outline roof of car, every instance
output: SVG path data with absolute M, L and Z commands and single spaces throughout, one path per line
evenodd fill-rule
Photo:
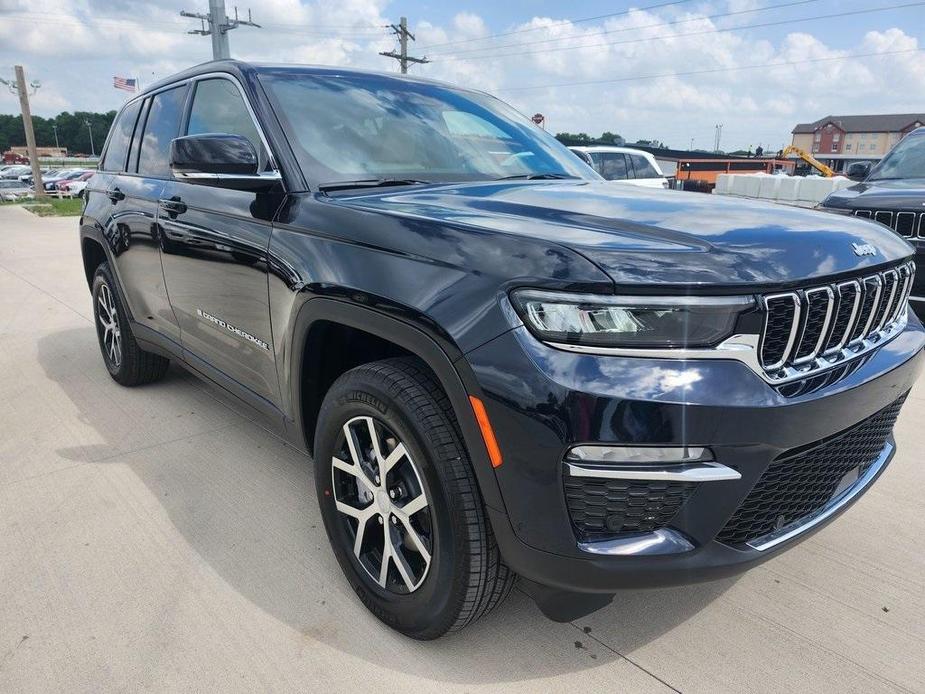
M 593 145 L 589 146 L 570 146 L 569 149 L 578 150 L 586 152 L 595 152 L 593 151 L 637 154 L 650 157 L 653 155 L 645 151 L 628 147 L 601 145 Z
M 162 88 L 176 82 L 214 72 L 228 72 L 242 79 L 264 72 L 281 72 L 295 74 L 367 76 L 373 76 L 391 79 L 397 82 L 404 82 L 437 85 L 457 89 L 467 88 L 431 79 L 388 72 L 382 72 L 345 67 L 276 63 L 248 62 L 236 60 L 220 60 L 202 63 L 153 83 L 149 85 L 140 92 L 139 96 Z

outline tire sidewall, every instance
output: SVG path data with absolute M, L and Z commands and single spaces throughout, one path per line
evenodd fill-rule
M 92 288 L 92 296 L 95 326 L 101 353 L 106 367 L 112 377 L 118 381 L 126 372 L 128 356 L 128 343 L 129 327 L 124 312 L 118 290 L 114 283 L 108 263 L 104 262 L 98 267 L 94 276 Z M 118 367 L 111 361 L 104 342 L 104 329 L 99 318 L 99 299 L 101 288 L 104 284 L 108 287 L 115 307 L 121 336 L 121 362 Z
M 316 431 L 314 460 L 316 489 L 326 531 L 338 561 L 359 598 L 380 620 L 412 637 L 429 638 L 428 633 L 445 631 L 455 618 L 460 589 L 458 578 L 463 567 L 457 567 L 462 552 L 460 526 L 461 522 L 451 498 L 447 496 L 441 468 L 434 464 L 434 448 L 427 443 L 428 438 L 405 409 L 400 398 L 392 399 L 379 387 L 368 381 L 361 384 L 348 382 L 334 384 L 322 408 Z M 428 499 L 432 522 L 432 560 L 424 581 L 413 593 L 402 595 L 385 590 L 373 581 L 353 553 L 351 540 L 333 497 L 331 459 L 343 425 L 356 416 L 371 416 L 384 422 L 406 446 L 417 468 Z

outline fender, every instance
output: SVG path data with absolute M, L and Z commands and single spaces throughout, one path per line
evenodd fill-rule
M 307 300 L 301 307 L 294 323 L 290 356 L 301 355 L 313 324 L 320 320 L 338 323 L 370 333 L 389 341 L 409 351 L 424 361 L 436 376 L 447 395 L 453 407 L 485 504 L 506 516 L 500 492 L 481 433 L 468 399 L 469 394 L 483 397 L 480 387 L 463 360 L 455 364 L 439 344 L 424 332 L 408 323 L 371 309 L 335 299 L 318 297 Z M 292 425 L 295 429 L 293 438 L 297 438 L 302 446 L 311 453 L 307 433 L 304 429 L 301 386 L 302 358 L 290 358 L 290 388 L 292 392 Z

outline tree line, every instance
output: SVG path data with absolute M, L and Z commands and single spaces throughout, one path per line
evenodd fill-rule
M 63 112 L 52 118 L 32 117 L 37 147 L 56 147 L 55 126 L 57 127 L 57 146 L 66 148 L 69 154 L 91 154 L 90 132 L 92 132 L 93 150 L 98 156 L 117 111 L 103 113 L 81 112 Z M 13 146 L 26 146 L 25 135 L 21 115 L 0 114 L 0 152 L 6 151 Z M 86 123 L 90 124 L 89 130 Z

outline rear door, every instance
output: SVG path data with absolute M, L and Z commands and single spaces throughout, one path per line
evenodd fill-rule
M 592 152 L 598 171 L 606 180 L 617 181 L 624 181 L 629 177 L 626 160 L 623 153 L 617 152 Z
M 172 180 L 162 193 L 158 221 L 165 238 L 162 258 L 171 304 L 180 325 L 184 350 L 190 363 L 221 381 L 223 376 L 275 405 L 280 401 L 269 313 L 267 259 L 272 217 L 282 198 L 278 195 L 234 190 L 213 185 Z M 271 168 L 269 153 L 238 83 L 229 76 L 205 76 L 194 83 L 187 124 L 182 134 L 225 133 L 246 136 L 259 152 L 262 170 Z
M 123 110 L 113 128 L 100 168 L 109 175 L 100 182 L 101 192 L 92 194 L 104 196 L 106 211 L 104 229 L 114 260 L 115 269 L 134 320 L 179 342 L 179 329 L 169 304 L 161 267 L 156 219 L 157 201 L 165 184 L 163 169 L 157 162 L 166 156 L 160 149 L 165 136 L 175 137 L 187 87 L 183 86 L 160 92 L 151 97 L 133 102 Z
M 628 154 L 626 155 L 632 166 L 637 184 L 649 187 L 664 187 L 665 178 L 645 156 L 634 154 Z

